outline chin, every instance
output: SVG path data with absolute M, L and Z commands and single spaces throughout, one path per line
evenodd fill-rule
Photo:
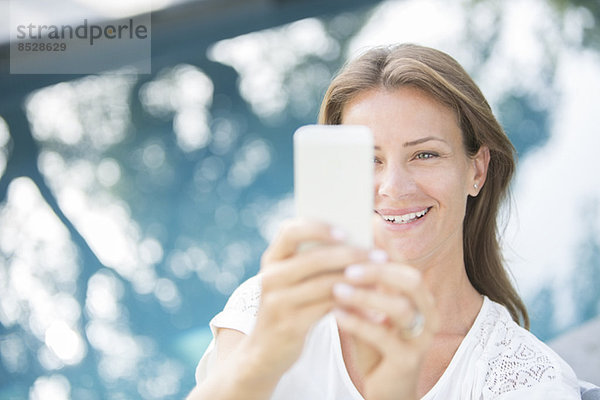
M 375 243 L 376 247 L 386 251 L 391 261 L 416 266 L 424 261 L 431 252 L 429 252 L 423 247 L 423 243 L 414 243 L 413 241 L 399 240 L 392 240 L 384 241 L 376 239 Z
M 392 251 L 388 251 L 389 256 L 392 261 L 408 265 L 415 267 L 419 267 L 427 257 L 419 252 L 419 254 L 413 253 L 408 253 L 404 252 L 394 249 L 390 250 Z

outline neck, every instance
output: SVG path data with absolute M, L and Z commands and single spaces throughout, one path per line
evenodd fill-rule
M 429 276 L 432 274 L 425 272 L 424 279 L 434 298 L 440 322 L 440 334 L 457 334 L 463 336 L 469 331 L 481 307 L 483 301 L 483 297 L 471 284 L 466 274 L 461 274 L 460 279 L 454 279 L 454 282 L 441 282 L 436 279 L 439 275 Z
M 427 266 L 421 269 L 425 283 L 434 298 L 440 321 L 440 334 L 452 334 L 465 335 L 472 325 L 482 305 L 483 297 L 472 285 L 467 275 L 461 247 L 460 250 L 451 255 L 447 254 L 437 260 L 429 260 Z
M 472 285 L 467 275 L 464 260 L 462 245 L 462 232 L 459 232 L 433 253 L 419 260 L 405 262 L 421 271 L 426 285 L 434 298 L 440 321 L 440 334 L 465 335 L 472 325 L 482 305 L 483 297 Z

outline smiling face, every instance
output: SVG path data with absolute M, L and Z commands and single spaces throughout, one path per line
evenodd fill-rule
M 376 246 L 385 249 L 395 261 L 409 263 L 416 267 L 447 262 L 463 262 L 462 233 L 467 196 L 476 195 L 483 184 L 490 152 L 484 146 L 473 159 L 466 154 L 462 140 L 462 134 L 454 112 L 420 90 L 408 86 L 392 90 L 380 89 L 363 92 L 344 107 L 342 118 L 342 124 L 366 125 L 373 131 L 375 146 L 375 210 L 374 227 Z

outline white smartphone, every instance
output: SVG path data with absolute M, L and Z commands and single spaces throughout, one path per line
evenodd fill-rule
M 373 245 L 373 231 L 372 227 L 373 209 L 373 171 L 374 145 L 372 133 L 368 127 L 355 125 L 308 125 L 299 128 L 294 134 L 294 193 L 296 212 L 298 216 L 323 221 L 340 228 L 348 235 L 348 243 L 370 249 Z

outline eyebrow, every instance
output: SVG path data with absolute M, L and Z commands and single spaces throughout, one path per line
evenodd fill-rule
M 442 142 L 447 144 L 448 142 L 444 139 L 433 136 L 429 136 L 418 139 L 414 140 L 415 141 L 405 142 L 402 147 L 409 147 L 421 144 L 430 141 L 437 141 Z M 380 146 L 375 145 L 374 148 L 379 151 L 380 147 Z
M 448 143 L 444 139 L 432 136 L 429 136 L 422 138 L 414 140 L 415 141 L 405 142 L 402 147 L 409 147 L 424 143 L 430 141 L 439 141 L 444 143 Z

